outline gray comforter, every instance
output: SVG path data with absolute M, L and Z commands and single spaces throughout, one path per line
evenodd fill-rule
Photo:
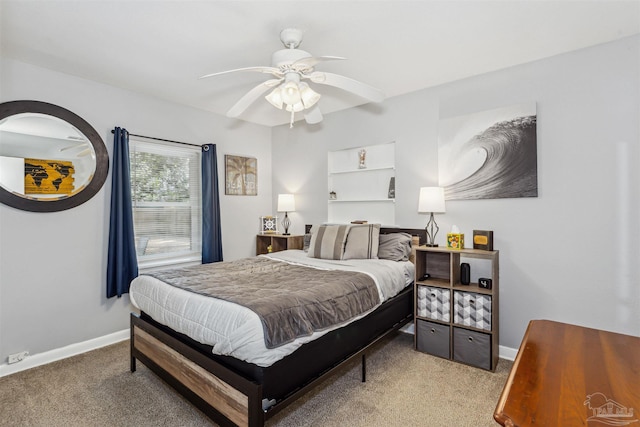
M 324 270 L 277 261 L 261 257 L 255 257 L 234 261 L 200 265 L 146 274 L 173 286 L 196 293 L 225 300 L 247 307 L 259 316 L 264 327 L 266 348 L 273 348 L 295 339 L 346 321 L 370 310 L 380 303 L 378 290 L 372 278 L 363 272 Z

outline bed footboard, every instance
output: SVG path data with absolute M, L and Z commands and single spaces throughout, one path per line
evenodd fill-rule
M 131 372 L 136 371 L 135 360 L 140 360 L 150 369 L 184 396 L 213 420 L 223 426 L 247 426 L 251 427 L 264 425 L 264 413 L 262 409 L 262 386 L 246 379 L 215 362 L 136 315 L 131 313 Z

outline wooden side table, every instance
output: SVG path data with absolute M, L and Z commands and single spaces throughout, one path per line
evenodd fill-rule
M 256 255 L 266 254 L 269 253 L 269 246 L 271 246 L 271 252 L 276 252 L 291 249 L 303 249 L 304 241 L 304 235 L 293 235 L 271 234 L 258 234 L 256 240 Z
M 604 426 L 608 425 L 623 426 L 640 426 L 640 337 L 625 335 L 545 320 L 535 320 L 530 322 L 512 369 L 494 413 L 494 419 L 503 426 Z

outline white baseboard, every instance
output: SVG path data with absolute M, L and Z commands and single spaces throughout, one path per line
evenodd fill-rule
M 518 351 L 518 349 L 511 348 L 504 346 L 499 346 L 499 357 L 506 360 L 514 361 Z
M 504 346 L 499 346 L 499 357 L 506 360 L 514 361 L 517 354 L 518 349 L 515 349 Z M 406 325 L 400 329 L 400 332 L 408 333 L 414 336 L 415 332 L 414 324 L 411 322 Z
M 93 339 L 52 350 L 42 353 L 27 356 L 24 360 L 10 365 L 6 363 L 0 365 L 0 377 L 6 376 L 12 374 L 76 355 L 126 340 L 130 338 L 130 330 L 127 329 L 117 332 Z M 499 346 L 499 357 L 511 361 L 515 360 L 518 350 L 504 346 Z M 404 327 L 399 330 L 406 333 L 414 334 L 413 322 Z
M 130 338 L 130 330 L 127 329 L 82 342 L 73 344 L 41 353 L 27 356 L 21 361 L 10 365 L 6 363 L 0 365 L 0 377 L 5 376 L 59 360 L 83 353 L 126 340 Z

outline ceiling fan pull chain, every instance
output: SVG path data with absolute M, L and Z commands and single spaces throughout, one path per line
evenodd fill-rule
M 294 115 L 295 113 L 292 109 L 291 113 L 290 126 L 290 130 L 293 126 L 294 122 Z

